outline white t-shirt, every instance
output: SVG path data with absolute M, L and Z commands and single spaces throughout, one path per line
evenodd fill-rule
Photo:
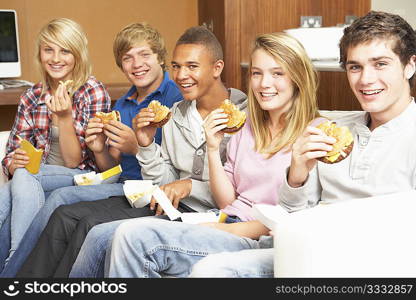
M 192 134 L 193 132 L 196 141 L 200 142 L 200 144 L 204 143 L 205 141 L 205 132 L 203 127 L 204 121 L 198 111 L 196 107 L 196 102 L 194 99 L 191 103 L 189 119 L 189 122 L 192 129 Z
M 412 100 L 407 108 L 397 117 L 371 131 L 367 126 L 369 114 L 364 112 L 359 112 L 349 117 L 336 120 L 337 124 L 349 127 L 354 137 L 354 146 L 350 155 L 342 161 L 334 164 L 327 164 L 319 162 L 310 173 L 308 179 L 302 187 L 293 188 L 288 185 L 286 176 L 279 195 L 280 204 L 288 210 L 293 211 L 316 205 L 320 200 L 324 203 L 331 203 L 345 200 L 382 195 L 416 189 L 416 103 Z

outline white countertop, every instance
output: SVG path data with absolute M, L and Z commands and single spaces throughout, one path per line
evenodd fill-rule
M 332 61 L 334 60 L 329 61 L 321 60 L 314 60 L 312 62 L 317 71 L 327 71 L 342 72 L 344 71 L 341 67 L 338 61 Z M 243 62 L 239 64 L 242 66 L 240 67 L 247 68 L 248 68 L 249 64 L 247 62 Z
M 316 70 L 321 71 L 335 71 L 342 72 L 344 71 L 341 67 L 339 62 L 331 60 L 332 61 L 318 60 L 311 61 L 316 69 Z

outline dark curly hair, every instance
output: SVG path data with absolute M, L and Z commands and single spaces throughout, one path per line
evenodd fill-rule
M 197 26 L 189 28 L 185 31 L 177 41 L 176 46 L 184 44 L 197 44 L 205 46 L 211 54 L 214 62 L 219 60 L 223 60 L 223 51 L 221 45 L 215 35 L 210 30 L 203 26 Z

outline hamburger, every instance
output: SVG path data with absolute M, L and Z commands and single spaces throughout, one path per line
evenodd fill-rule
M 100 112 L 96 113 L 95 117 L 99 118 L 102 122 L 103 124 L 107 124 L 112 120 L 116 121 L 120 121 L 121 119 L 119 111 L 115 110 L 112 111 L 108 113 L 102 112 Z
M 221 130 L 221 132 L 231 134 L 235 133 L 240 130 L 243 126 L 246 120 L 246 114 L 244 111 L 240 111 L 236 105 L 232 103 L 229 99 L 225 99 L 220 106 L 220 108 L 224 110 L 224 113 L 228 115 L 228 122 L 226 123 L 227 127 Z
M 60 84 L 64 85 L 67 89 L 69 89 L 73 83 L 73 80 L 67 80 L 65 81 L 59 81 L 59 85 Z
M 345 126 L 338 126 L 335 122 L 331 121 L 327 121 L 316 126 L 321 130 L 327 135 L 332 137 L 336 139 L 336 142 L 332 145 L 334 150 L 329 151 L 325 157 L 318 158 L 319 161 L 330 164 L 336 163 L 341 161 L 347 157 L 352 150 L 354 142 L 352 134 L 349 129 Z
M 59 81 L 59 84 L 63 84 L 61 85 L 65 86 L 66 89 L 67 91 L 69 95 L 72 90 L 73 84 L 73 80 L 67 80 L 65 81 Z
M 168 122 L 171 116 L 171 112 L 167 106 L 163 105 L 157 100 L 152 100 L 148 106 L 152 111 L 155 115 L 154 120 L 150 122 L 149 126 L 156 127 L 160 128 Z

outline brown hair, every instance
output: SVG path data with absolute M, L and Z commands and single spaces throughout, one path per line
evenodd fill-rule
M 209 51 L 212 55 L 214 62 L 219 60 L 223 60 L 223 52 L 222 47 L 215 35 L 208 29 L 203 26 L 196 26 L 188 29 L 181 35 L 176 44 L 176 46 L 184 44 L 199 44 L 205 46 Z
M 134 23 L 127 26 L 122 29 L 116 36 L 113 45 L 113 51 L 117 66 L 122 69 L 122 56 L 126 53 L 133 47 L 143 42 L 147 42 L 153 52 L 157 54 L 159 63 L 161 63 L 162 69 L 165 71 L 167 67 L 165 62 L 167 53 L 164 40 L 160 33 L 153 27 L 146 23 L 142 22 L 143 23 Z
M 344 29 L 344 34 L 340 42 L 340 63 L 345 70 L 345 63 L 346 65 L 348 51 L 351 47 L 355 47 L 359 44 L 369 42 L 376 39 L 388 39 L 392 41 L 392 51 L 397 54 L 403 66 L 407 65 L 412 56 L 416 54 L 416 34 L 412 27 L 401 16 L 385 12 L 375 11 L 370 11 L 368 14 L 356 20 L 349 26 Z M 412 87 L 415 75 L 408 80 L 410 85 Z

